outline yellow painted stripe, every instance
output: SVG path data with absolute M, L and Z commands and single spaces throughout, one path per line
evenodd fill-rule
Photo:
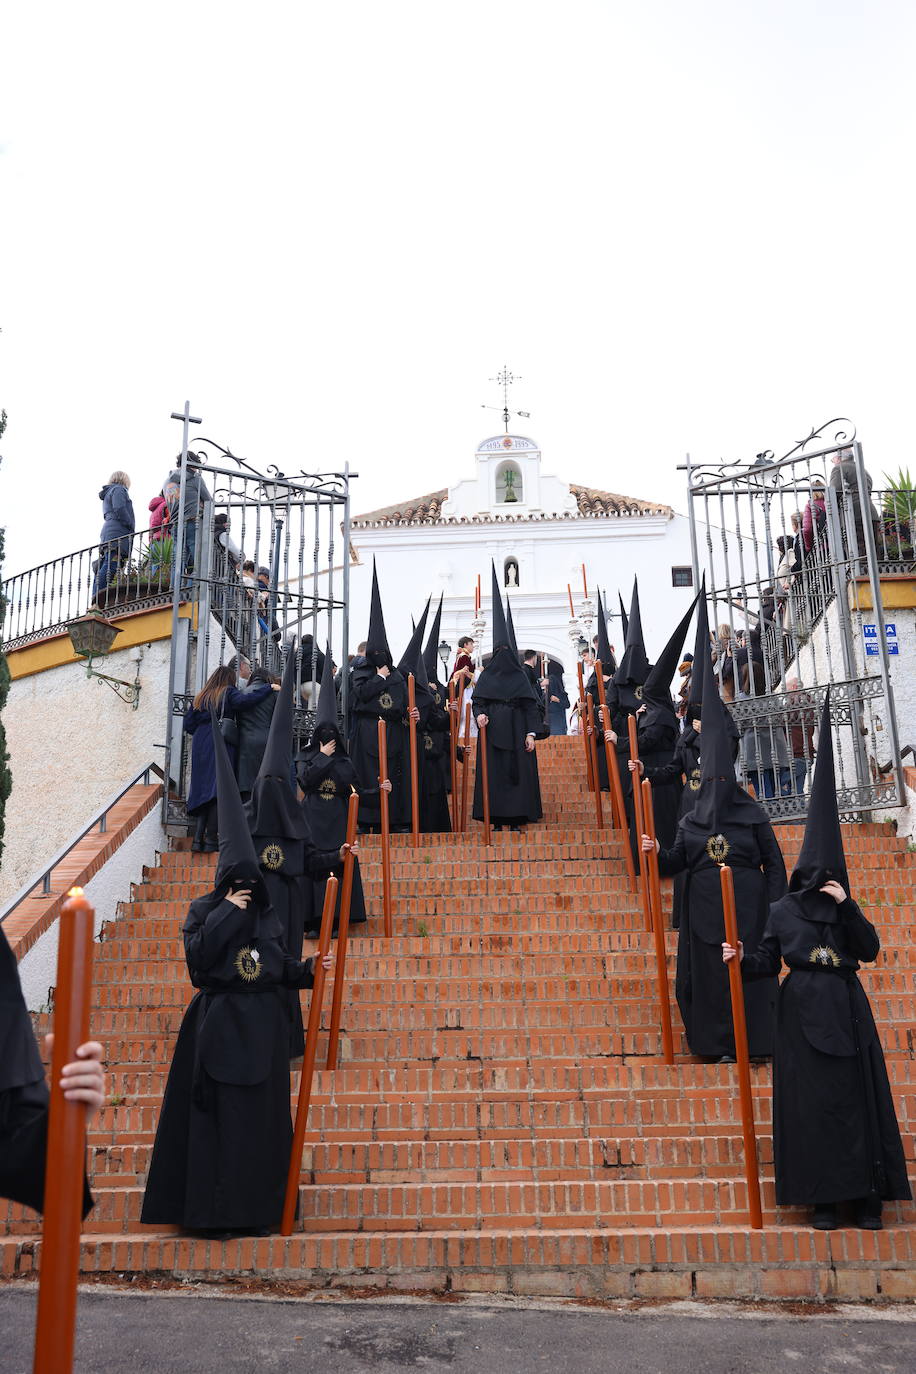
M 880 582 L 882 606 L 885 610 L 911 608 L 916 607 L 916 578 L 908 576 L 891 575 L 882 577 Z M 854 610 L 869 611 L 873 609 L 873 600 L 870 582 L 865 578 L 857 578 L 847 586 L 850 608 Z
M 57 633 L 42 641 L 8 651 L 7 655 L 11 678 L 16 680 L 65 665 L 85 661 L 74 655 L 69 635 Z M 159 607 L 126 615 L 111 622 L 122 630 L 115 643 L 116 651 L 171 637 L 172 607 Z M 179 607 L 179 617 L 184 619 L 193 618 L 196 629 L 196 605 L 185 603 Z

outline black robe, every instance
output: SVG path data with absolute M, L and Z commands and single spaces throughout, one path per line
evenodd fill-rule
M 421 758 L 420 779 L 420 828 L 423 833 L 451 833 L 451 822 L 448 803 L 448 794 L 450 786 L 450 719 L 441 689 L 437 688 L 433 702 L 418 730 L 418 752 Z
M 297 759 L 298 780 L 304 794 L 302 808 L 309 825 L 313 841 L 320 850 L 338 850 L 346 841 L 347 817 L 350 794 L 355 790 L 363 797 L 356 771 L 349 757 L 338 742 L 337 752 L 330 756 L 323 754 L 318 747 L 309 746 Z M 339 880 L 334 919 L 335 933 L 339 924 L 343 866 L 339 859 L 332 868 L 313 878 L 312 924 L 305 929 L 315 930 L 319 929 L 328 875 L 331 871 Z M 358 857 L 354 858 L 353 881 L 349 920 L 349 926 L 363 924 L 368 919 Z
M 187 1230 L 262 1230 L 276 1227 L 281 1218 L 292 1140 L 290 1103 L 288 990 L 312 987 L 311 964 L 288 956 L 280 923 L 271 910 L 240 909 L 215 892 L 193 901 L 183 931 L 187 964 L 193 985 L 198 989 L 182 1020 L 165 1090 L 141 1214 L 142 1224 L 175 1225 Z
M 655 791 L 673 781 L 679 784 L 684 780 L 679 797 L 677 821 L 681 820 L 693 807 L 700 784 L 700 737 L 690 724 L 680 735 L 672 757 L 668 762 L 658 766 L 645 768 L 644 776 L 648 778 L 653 788 L 653 814 L 655 810 Z M 679 927 L 686 881 L 685 871 L 675 875 L 673 882 L 672 926 L 675 930 Z
M 769 903 L 781 897 L 787 889 L 784 861 L 770 823 L 730 825 L 726 820 L 715 835 L 696 829 L 689 814 L 678 826 L 674 846 L 659 851 L 659 870 L 665 877 L 687 870 L 679 934 L 675 992 L 692 1054 L 715 1058 L 735 1053 L 729 982 L 720 949 L 725 936 L 721 897 L 719 862 L 727 862 L 733 871 L 739 937 L 749 949 L 757 947 L 766 923 Z M 756 1058 L 773 1054 L 776 977 L 768 977 L 749 988 L 745 1001 L 749 1055 Z
M 761 979 L 772 980 L 784 959 L 790 970 L 778 993 L 773 1078 L 773 1131 L 777 1203 L 784 1205 L 820 1205 L 869 1197 L 906 1200 L 911 1196 L 900 1135 L 882 1050 L 868 999 L 858 979 L 859 960 L 874 961 L 880 949 L 879 936 L 851 898 L 837 906 L 826 896 L 814 909 L 792 892 L 773 905 L 758 947 L 746 943 L 742 971 L 750 993 Z M 827 915 L 827 921 L 810 919 L 806 913 Z
M 360 805 L 359 826 L 378 828 L 381 822 L 379 791 L 378 721 L 384 718 L 387 728 L 387 753 L 388 775 L 393 787 L 389 795 L 389 821 L 392 829 L 401 830 L 410 827 L 411 813 L 409 761 L 407 731 L 407 684 L 396 669 L 385 680 L 368 664 L 353 670 L 350 739 L 350 756 L 359 778 Z
M 525 749 L 525 735 L 538 732 L 543 722 L 540 709 L 535 698 L 500 700 L 489 699 L 475 690 L 472 700 L 474 718 L 481 714 L 487 714 L 487 761 L 491 821 L 496 824 L 524 824 L 541 819 L 542 812 L 536 751 Z M 478 735 L 477 760 L 472 815 L 475 820 L 483 820 L 483 783 L 480 757 L 481 741 Z
M 41 1212 L 44 1201 L 49 1093 L 30 1017 L 21 991 L 16 960 L 2 927 L 0 927 L 0 1196 Z M 93 1204 L 88 1184 L 84 1182 L 83 1216 L 87 1215 Z

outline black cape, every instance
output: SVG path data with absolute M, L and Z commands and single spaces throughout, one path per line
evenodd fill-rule
M 392 829 L 404 829 L 410 825 L 410 787 L 407 733 L 407 684 L 395 668 L 386 679 L 380 676 L 375 667 L 367 663 L 354 669 L 352 677 L 352 698 L 350 706 L 350 756 L 359 778 L 360 805 L 359 826 L 379 828 L 381 819 L 379 793 L 378 720 L 385 719 L 387 728 L 387 752 L 388 774 L 392 787 L 389 797 L 389 818 Z
M 692 812 L 679 823 L 674 846 L 659 851 L 659 871 L 665 876 L 686 872 L 679 930 L 675 991 L 691 1053 L 713 1058 L 735 1054 L 729 984 L 721 948 L 725 935 L 719 868 L 724 861 L 732 866 L 739 937 L 747 948 L 756 948 L 766 924 L 769 903 L 783 896 L 786 890 L 785 865 L 771 825 L 762 813 L 756 824 L 733 823 L 724 818 L 714 833 L 694 824 Z M 746 1013 L 749 1054 L 754 1058 L 772 1055 L 776 979 L 769 976 L 747 990 Z
M 311 967 L 286 953 L 280 922 L 271 910 L 253 904 L 243 911 L 225 899 L 226 883 L 192 903 L 183 930 L 186 959 L 191 981 L 198 991 L 184 1014 L 162 1104 L 141 1216 L 143 1224 L 173 1224 L 188 1230 L 224 1229 L 254 1230 L 275 1228 L 281 1219 L 292 1140 L 287 989 L 312 987 Z
M 858 979 L 859 960 L 874 961 L 880 949 L 879 936 L 851 898 L 838 906 L 828 896 L 811 903 L 791 892 L 773 905 L 758 947 L 747 945 L 741 969 L 750 993 L 763 980 L 772 981 L 784 960 L 791 970 L 778 989 L 773 1084 L 773 1130 L 777 1204 L 814 1205 L 876 1197 L 905 1200 L 911 1197 L 900 1134 L 882 1051 L 868 999 Z
M 323 850 L 339 850 L 346 840 L 347 814 L 350 794 L 355 790 L 363 796 L 355 769 L 345 749 L 340 732 L 336 730 L 337 752 L 330 756 L 323 754 L 317 744 L 311 743 L 301 754 L 297 763 L 298 780 L 303 792 L 302 808 L 309 825 L 314 843 Z M 358 857 L 355 858 L 349 922 L 350 926 L 362 924 L 368 919 Z M 314 924 L 306 929 L 318 929 L 323 908 L 328 872 L 313 877 L 312 919 Z M 339 884 L 334 918 L 334 930 L 338 927 L 342 889 Z M 330 871 L 342 881 L 343 865 L 339 859 Z
M 472 710 L 475 718 L 482 713 L 487 715 L 487 753 L 490 817 L 495 824 L 523 824 L 541 819 L 542 811 L 536 751 L 525 749 L 526 734 L 538 734 L 544 720 L 535 695 L 516 658 L 507 647 L 498 647 L 477 682 L 472 697 Z M 478 755 L 472 813 L 475 820 L 483 820 L 483 783 L 480 756 L 483 741 L 478 735 L 477 747 Z

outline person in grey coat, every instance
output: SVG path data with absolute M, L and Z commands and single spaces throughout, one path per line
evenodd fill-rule
M 99 493 L 99 497 L 103 504 L 103 521 L 100 537 L 100 555 L 92 587 L 92 604 L 96 603 L 99 592 L 104 590 L 114 578 L 122 562 L 129 558 L 132 537 L 135 531 L 135 518 L 132 503 L 129 496 L 130 478 L 125 472 L 119 470 L 112 473 L 108 483 L 103 486 Z
M 829 486 L 836 492 L 839 509 L 843 546 L 847 557 L 857 557 L 863 560 L 866 556 L 866 546 L 864 532 L 864 522 L 867 517 L 874 530 L 879 522 L 878 512 L 871 500 L 872 480 L 869 474 L 863 469 L 866 487 L 864 492 L 860 490 L 858 475 L 852 449 L 845 449 L 833 454 Z M 847 504 L 851 514 L 855 533 L 856 547 L 853 551 L 848 548 L 849 543 L 846 513 Z M 867 503 L 867 516 L 865 509 Z
M 244 801 L 250 793 L 264 756 L 279 685 L 279 679 L 263 667 L 254 668 L 244 688 L 231 688 L 226 695 L 226 712 L 236 714 L 238 729 L 237 759 L 236 768 L 238 785 Z M 265 692 L 265 685 L 276 690 Z
M 785 728 L 780 722 L 762 718 L 742 729 L 740 744 L 741 765 L 747 782 L 753 787 L 757 797 L 767 799 L 791 794 L 792 778 L 788 745 Z M 741 666 L 738 699 L 765 695 L 764 675 L 761 664 L 752 662 L 755 671 L 753 681 L 747 663 Z

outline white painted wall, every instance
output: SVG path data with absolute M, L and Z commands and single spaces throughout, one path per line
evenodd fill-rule
M 150 760 L 162 764 L 164 736 L 170 640 L 164 640 L 141 646 L 140 678 L 142 686 L 138 710 L 122 702 L 105 683 L 87 677 L 83 663 L 68 664 L 13 681 L 4 711 L 13 787 L 6 811 L 5 847 L 0 865 L 0 903 L 8 899 L 132 777 Z M 127 649 L 110 653 L 99 671 L 132 682 L 136 666 Z
M 95 909 L 94 935 L 98 935 L 103 924 L 118 917 L 120 903 L 129 899 L 131 884 L 141 881 L 144 865 L 153 866 L 166 843 L 158 808 L 154 808 L 133 831 L 85 887 L 85 894 Z M 47 1005 L 49 990 L 56 985 L 59 922 L 55 921 L 26 953 L 19 964 L 19 972 L 27 1007 L 31 1011 L 39 1011 Z

